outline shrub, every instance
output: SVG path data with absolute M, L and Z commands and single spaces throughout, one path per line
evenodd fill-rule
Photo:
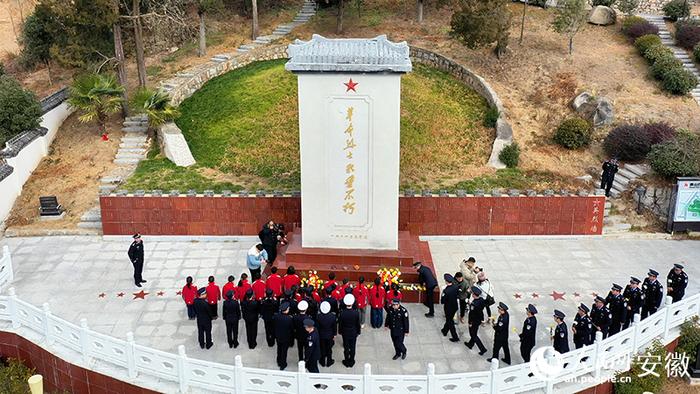
M 675 59 L 674 55 L 672 50 L 662 45 L 654 46 L 649 48 L 645 51 L 643 55 L 647 60 L 650 64 L 654 64 L 659 60 L 663 58 L 668 58 Z
M 25 131 L 39 127 L 39 120 L 42 114 L 40 104 L 33 93 L 23 89 L 17 81 L 6 75 L 0 76 L 0 146 L 4 144 L 9 139 Z
M 5 74 L 5 70 L 4 65 L 1 61 L 0 64 L 0 76 L 6 75 Z
M 676 67 L 664 72 L 664 76 L 662 82 L 663 89 L 675 95 L 686 95 L 698 85 L 698 78 L 688 70 L 681 66 L 682 67 Z
M 672 0 L 663 7 L 664 14 L 673 21 L 690 16 L 690 7 L 687 0 Z
M 622 29 L 625 34 L 627 30 L 632 26 L 639 24 L 648 24 L 648 23 L 644 18 L 637 16 L 626 16 L 622 22 Z
M 581 118 L 571 118 L 562 122 L 557 129 L 554 136 L 554 141 L 560 145 L 569 149 L 577 149 L 587 145 L 591 142 L 592 129 L 589 122 Z
M 660 392 L 667 378 L 667 374 L 663 366 L 667 353 L 665 347 L 657 340 L 654 341 L 644 354 L 636 355 L 631 359 L 631 367 L 628 371 L 619 373 L 614 384 L 614 390 L 615 394 L 637 394 L 647 392 L 652 392 L 656 393 Z M 648 357 L 661 360 L 662 364 L 657 369 L 656 374 L 646 373 L 642 366 L 648 368 Z
M 700 173 L 700 137 L 690 133 L 686 132 L 684 133 L 678 133 L 674 138 L 653 146 L 648 156 L 652 168 L 660 175 L 672 179 L 681 176 L 693 176 Z
M 617 0 L 592 0 L 591 3 L 591 4 L 593 7 L 598 6 L 603 6 L 610 7 L 617 2 L 615 1 Z
M 603 146 L 607 154 L 612 157 L 616 157 L 624 161 L 636 162 L 644 159 L 651 149 L 651 142 L 648 134 L 644 133 L 641 126 L 634 125 L 621 125 L 612 130 L 606 137 L 604 141 Z
M 642 131 L 648 135 L 650 139 L 652 146 L 657 144 L 671 139 L 675 137 L 676 133 L 676 129 L 672 126 L 666 123 L 662 122 L 654 122 L 652 123 L 648 123 L 642 126 Z
M 504 149 L 499 153 L 499 160 L 503 163 L 509 168 L 516 168 L 519 163 L 519 159 L 520 151 L 518 143 L 514 142 L 502 148 Z
M 485 127 L 493 128 L 496 127 L 497 121 L 500 115 L 500 114 L 497 107 L 493 106 L 488 108 L 485 114 L 484 120 L 483 123 Z
M 683 21 L 677 21 L 676 24 L 676 30 L 675 37 L 677 45 L 685 49 L 692 50 L 700 41 L 700 26 L 697 22 Z
M 694 365 L 696 361 L 697 349 L 700 344 L 700 327 L 699 318 L 696 316 L 690 320 L 685 322 L 681 325 L 681 331 L 678 345 L 674 352 L 681 353 L 685 353 L 689 358 L 689 365 Z
M 634 42 L 635 47 L 638 49 L 639 53 L 643 55 L 648 49 L 654 46 L 658 46 L 662 45 L 661 40 L 659 36 L 654 34 L 648 34 L 637 38 Z
M 618 9 L 626 15 L 632 15 L 639 5 L 640 4 L 640 0 L 619 0 L 617 5 Z
M 693 51 L 693 55 L 696 61 L 696 62 L 700 63 L 700 44 L 696 45 Z
M 665 56 L 656 60 L 652 65 L 651 69 L 653 76 L 663 81 L 666 79 L 666 75 L 677 69 L 683 69 L 682 62 L 674 57 L 669 57 Z
M 35 372 L 34 370 L 24 365 L 19 359 L 9 358 L 4 362 L 0 362 L 0 392 L 11 394 L 23 394 L 29 392 L 28 388 L 27 381 Z
M 655 26 L 645 21 L 644 23 L 640 23 L 632 25 L 624 31 L 627 36 L 633 41 L 642 36 L 650 34 L 658 35 L 659 29 Z

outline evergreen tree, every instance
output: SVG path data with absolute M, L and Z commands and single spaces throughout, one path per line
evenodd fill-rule
M 509 0 L 460 0 L 458 10 L 452 15 L 451 26 L 451 35 L 457 38 L 470 48 L 474 49 L 496 43 L 495 52 L 499 58 L 505 53 L 509 39 L 509 32 L 512 16 L 507 6 Z
M 569 42 L 569 54 L 573 54 L 573 41 L 575 36 L 583 27 L 586 24 L 588 16 L 588 11 L 586 8 L 586 0 L 560 0 L 558 6 L 555 10 L 555 18 L 552 23 L 553 30 L 566 36 Z

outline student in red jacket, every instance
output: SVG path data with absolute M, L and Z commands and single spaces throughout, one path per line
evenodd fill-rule
M 209 284 L 206 288 L 206 297 L 209 308 L 213 319 L 218 319 L 218 301 L 221 300 L 221 294 L 220 287 L 215 284 L 215 280 L 214 276 L 209 276 L 208 281 Z
M 339 303 L 341 303 L 345 295 L 345 294 L 344 290 L 340 287 L 335 287 L 335 289 L 334 290 L 332 286 L 331 289 L 333 289 L 332 293 L 332 297 L 337 300 L 340 306 L 341 304 Z
M 337 286 L 337 282 L 335 280 L 336 275 L 334 272 L 330 272 L 328 275 L 328 280 L 323 286 L 324 291 L 325 289 L 335 285 Z
M 190 275 L 186 279 L 186 284 L 183 288 L 181 292 L 182 297 L 185 302 L 187 310 L 187 313 L 189 320 L 194 320 L 196 317 L 194 307 L 194 299 L 198 298 L 197 291 L 197 287 L 193 283 L 193 279 Z
M 321 300 L 321 298 L 318 292 L 314 287 L 313 285 L 309 285 L 309 287 L 311 290 L 311 295 L 315 302 L 316 301 L 320 306 Z
M 271 269 L 271 273 L 266 281 L 267 288 L 272 290 L 275 297 L 278 298 L 283 294 L 282 286 L 283 280 L 281 276 L 277 274 L 278 268 L 274 266 Z
M 371 326 L 374 328 L 381 328 L 383 325 L 383 309 L 385 301 L 385 292 L 381 284 L 380 278 L 375 278 L 373 287 L 369 291 L 369 302 L 371 310 L 370 311 L 371 315 L 370 318 Z
M 344 297 L 345 294 L 347 294 L 347 290 L 346 290 L 350 285 L 349 280 L 347 277 L 342 279 L 342 284 L 340 287 L 340 289 Z
M 263 279 L 264 274 L 253 282 L 252 287 L 254 294 L 255 299 L 259 301 L 263 299 L 265 297 L 266 283 Z
M 284 291 L 291 290 L 293 286 L 299 287 L 301 283 L 300 277 L 296 274 L 293 266 L 289 266 L 287 269 L 287 273 L 283 280 Z
M 399 289 L 399 285 L 395 283 L 392 283 L 390 289 L 386 292 L 385 299 L 385 309 L 388 311 L 391 307 L 392 301 L 394 298 L 398 298 L 400 302 L 401 300 L 402 302 L 402 295 Z
M 248 276 L 246 273 L 242 273 L 239 280 L 235 295 L 237 299 L 242 301 L 245 300 L 245 296 L 248 289 L 252 289 L 252 287 L 248 281 Z
M 235 295 L 236 289 L 235 282 L 235 278 L 233 275 L 229 275 L 231 276 L 228 276 L 228 282 L 223 286 L 221 294 L 224 296 L 229 293 L 227 292 L 229 291 L 233 291 Z
M 364 328 L 365 324 L 366 307 L 369 301 L 368 300 L 369 292 L 365 284 L 364 285 L 365 279 L 363 275 L 358 278 L 358 285 L 353 290 L 353 294 L 356 300 L 358 309 L 360 313 L 360 318 L 361 328 Z

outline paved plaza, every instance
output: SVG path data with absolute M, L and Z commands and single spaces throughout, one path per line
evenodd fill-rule
M 276 369 L 275 350 L 265 344 L 263 323 L 259 324 L 258 347 L 251 351 L 246 346 L 244 325 L 240 322 L 238 349 L 229 349 L 225 339 L 224 322 L 220 319 L 214 322 L 214 346 L 210 351 L 201 350 L 196 342 L 196 322 L 187 320 L 184 304 L 177 292 L 182 288 L 186 275 L 194 276 L 196 285 L 203 285 L 209 275 L 215 275 L 221 287 L 230 273 L 238 278 L 245 269 L 245 254 L 256 238 L 242 237 L 225 241 L 182 241 L 144 238 L 146 263 L 143 275 L 148 281 L 141 290 L 133 286 L 132 268 L 126 254 L 130 241 L 128 237 L 108 238 L 90 236 L 5 238 L 0 243 L 11 248 L 15 273 L 14 285 L 20 298 L 38 306 L 48 301 L 53 314 L 75 323 L 85 317 L 91 329 L 120 338 L 133 331 L 137 343 L 176 353 L 178 345 L 185 344 L 189 357 L 233 364 L 234 356 L 240 354 L 245 366 Z M 548 329 L 553 323 L 551 315 L 554 308 L 565 311 L 569 325 L 579 302 L 591 305 L 593 293 L 607 294 L 612 282 L 627 285 L 630 274 L 643 279 L 650 266 L 662 274 L 662 284 L 673 262 L 685 261 L 690 281 L 686 297 L 699 291 L 700 242 L 688 241 L 597 238 L 472 240 L 445 240 L 429 241 L 439 279 L 445 271 L 455 273 L 462 258 L 474 256 L 487 273 L 495 289 L 496 300 L 509 304 L 511 313 L 510 349 L 514 364 L 522 362 L 517 336 L 512 330 L 521 331 L 525 305 L 532 303 L 538 307 L 538 345 L 550 344 Z M 485 358 L 460 343 L 451 343 L 439 333 L 444 321 L 441 306 L 436 305 L 436 319 L 427 319 L 422 315 L 427 311 L 421 304 L 409 304 L 411 334 L 406 339 L 408 358 L 392 362 L 393 348 L 387 331 L 371 329 L 368 323 L 357 342 L 357 365 L 350 370 L 342 366 L 342 340 L 338 337 L 334 351 L 335 365 L 331 368 L 321 368 L 321 372 L 362 373 L 362 365 L 369 361 L 375 374 L 423 374 L 431 361 L 439 374 L 489 369 Z M 481 330 L 482 339 L 491 353 L 493 330 L 485 325 Z M 289 370 L 296 370 L 296 349 L 289 351 Z M 466 325 L 459 324 L 458 329 L 462 340 L 467 340 Z

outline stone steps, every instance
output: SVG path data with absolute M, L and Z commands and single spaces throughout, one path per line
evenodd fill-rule
M 126 127 L 123 127 L 121 130 L 126 133 L 144 133 L 148 132 L 148 127 L 146 126 L 130 126 Z
M 116 164 L 138 164 L 140 161 L 140 159 L 136 158 L 115 158 L 115 159 L 113 162 Z

